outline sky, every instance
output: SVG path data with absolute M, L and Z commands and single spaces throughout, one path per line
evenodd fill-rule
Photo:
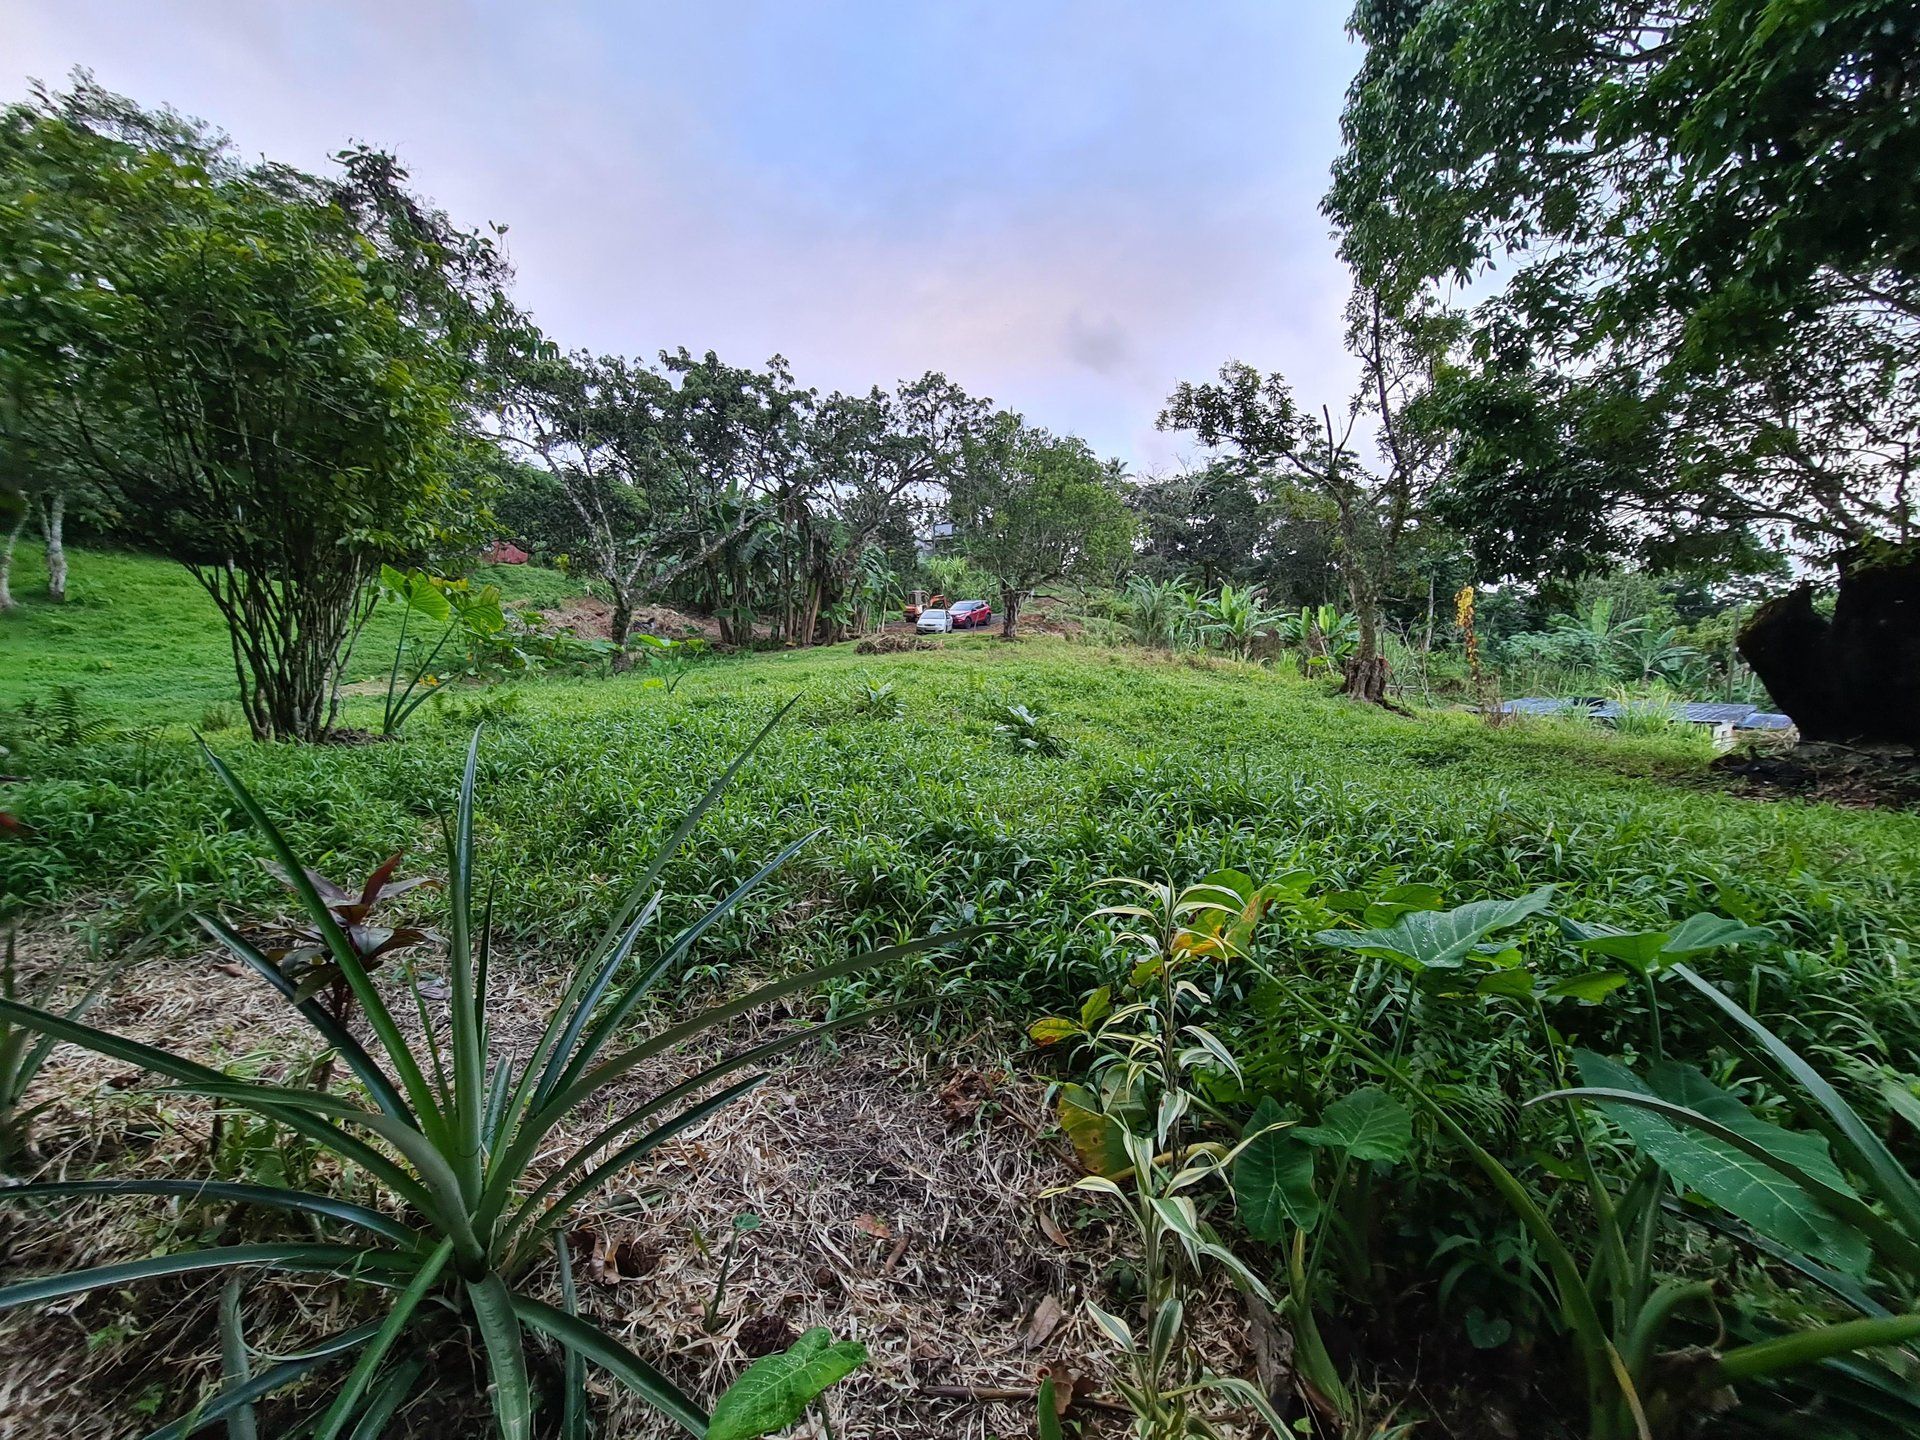
M 681 345 L 745 364 L 784 354 L 804 385 L 858 391 L 936 370 L 1053 430 L 1074 433 L 1145 472 L 1174 468 L 1193 453 L 1191 440 L 1154 431 L 1156 411 L 1177 380 L 1206 378 L 1229 357 L 1286 373 L 1304 403 L 1342 403 L 1354 372 L 1339 343 L 1346 282 L 1318 204 L 1337 147 L 1340 100 L 1360 56 L 1343 31 L 1351 0 L 1180 0 L 1050 3 L 1046 0 L 707 0 L 499 0 L 0 0 L 0 99 L 20 98 L 30 77 L 58 84 L 75 65 L 146 105 L 165 103 L 226 129 L 241 151 L 316 169 L 350 140 L 397 152 L 419 188 L 464 225 L 505 224 L 519 299 L 560 346 L 640 356 Z

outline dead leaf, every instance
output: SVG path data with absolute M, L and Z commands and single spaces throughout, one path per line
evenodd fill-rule
M 1054 1383 L 1053 1393 L 1055 1409 L 1058 1416 L 1064 1418 L 1074 1403 L 1092 1392 L 1094 1385 L 1091 1377 L 1079 1375 L 1063 1364 L 1057 1364 L 1039 1366 L 1036 1372 L 1036 1380 L 1043 1380 L 1051 1376 Z
M 1049 1292 L 1041 1298 L 1032 1311 L 1025 1328 L 1024 1347 L 1030 1350 L 1038 1348 L 1045 1343 L 1059 1327 L 1065 1318 L 1065 1312 L 1059 1301 Z
M 893 1232 L 887 1224 L 871 1214 L 860 1214 L 853 1222 L 856 1228 L 875 1239 L 886 1240 L 893 1238 Z
M 1037 1223 L 1044 1236 L 1058 1247 L 1065 1248 L 1073 1248 L 1071 1239 L 1054 1218 L 1049 1209 L 1043 1207 L 1036 1210 Z

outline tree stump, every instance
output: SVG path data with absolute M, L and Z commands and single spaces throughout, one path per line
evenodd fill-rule
M 1920 746 L 1920 545 L 1862 547 L 1843 556 L 1832 619 L 1816 613 L 1812 586 L 1804 584 L 1760 607 L 1736 639 L 1741 654 L 1806 741 Z

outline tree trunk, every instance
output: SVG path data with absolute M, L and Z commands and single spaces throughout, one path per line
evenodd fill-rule
M 45 545 L 48 599 L 56 603 L 63 603 L 66 597 L 68 576 L 68 566 L 64 543 L 64 517 L 65 495 L 63 490 L 54 490 L 42 500 L 41 523 Z
M 1379 647 L 1379 604 L 1371 583 L 1355 578 L 1350 580 L 1350 592 L 1355 603 L 1360 632 L 1356 653 L 1349 659 L 1344 668 L 1343 695 L 1373 704 L 1385 704 L 1390 667 Z
M 1814 611 L 1812 588 L 1806 584 L 1761 606 L 1738 635 L 1738 650 L 1805 740 L 1920 746 L 1920 544 L 1852 551 L 1841 558 L 1839 585 L 1831 621 Z
M 312 569 L 288 578 L 251 574 L 232 564 L 192 568 L 227 622 L 243 712 L 256 739 L 314 741 L 324 738 L 332 714 L 344 645 L 364 583 L 362 566 L 316 556 Z
M 624 647 L 631 627 L 633 610 L 631 595 L 622 587 L 615 587 L 613 591 L 612 606 L 609 622 L 609 639 L 617 646 Z
M 0 550 L 0 613 L 10 611 L 16 607 L 10 589 L 10 572 L 18 539 L 26 524 L 28 516 L 28 507 L 24 502 L 20 511 L 6 537 L 4 548 Z
M 1011 641 L 1015 638 L 1021 597 L 1020 592 L 1003 587 L 1001 596 L 1003 604 L 1003 620 L 1002 639 Z

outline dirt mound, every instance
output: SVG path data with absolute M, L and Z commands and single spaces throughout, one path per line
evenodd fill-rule
M 538 610 L 548 631 L 569 631 L 579 639 L 607 638 L 612 606 L 597 597 L 582 596 L 570 599 L 564 605 Z M 715 620 L 663 606 L 647 606 L 636 610 L 632 620 L 632 633 L 650 634 L 669 639 L 680 639 L 697 635 L 717 644 L 721 634 Z

